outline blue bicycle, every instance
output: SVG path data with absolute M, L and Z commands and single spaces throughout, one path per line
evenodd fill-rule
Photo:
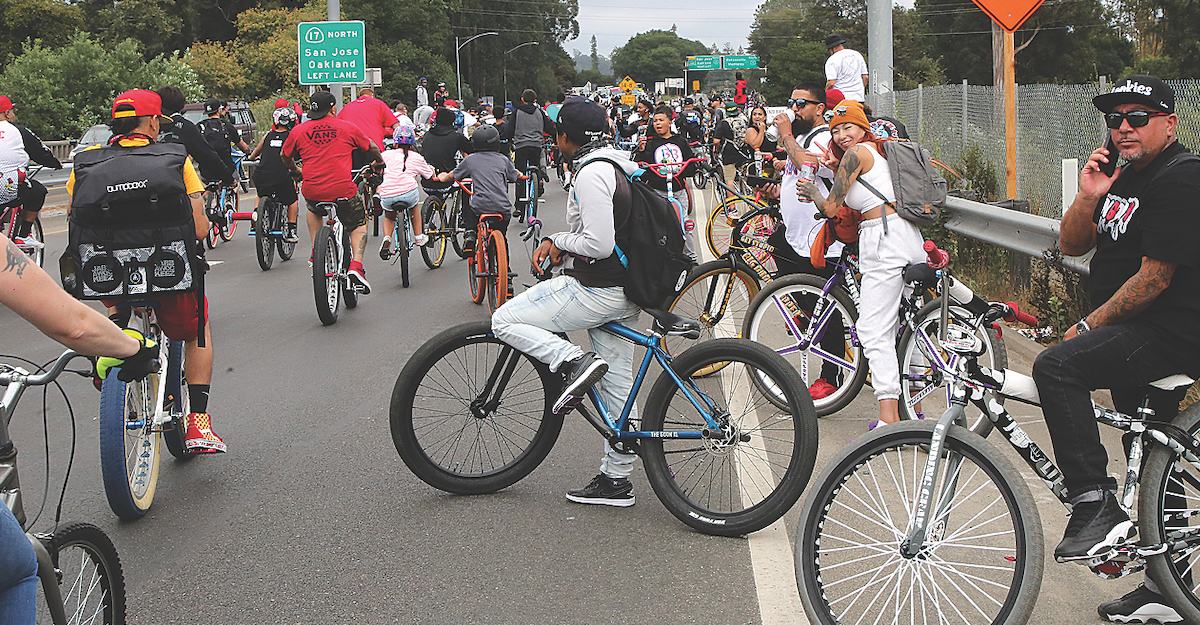
M 205 214 L 209 221 L 209 228 L 205 237 L 205 244 L 208 249 L 213 249 L 218 238 L 226 242 L 232 241 L 237 222 L 234 218 L 234 214 L 237 210 L 237 194 L 235 190 L 227 188 L 219 181 L 208 181 L 205 187 Z
M 654 318 L 653 330 L 646 335 L 617 323 L 605 323 L 600 329 L 646 349 L 628 399 L 618 413 L 606 406 L 595 387 L 587 392 L 595 413 L 582 404 L 574 408 L 617 449 L 642 456 L 649 483 L 666 508 L 682 522 L 705 534 L 736 536 L 760 530 L 776 521 L 793 506 L 810 479 L 816 457 L 818 432 L 812 400 L 794 368 L 771 350 L 745 339 L 720 339 L 704 342 L 672 358 L 661 346 L 664 336 L 699 337 L 699 324 L 665 311 L 647 310 Z M 419 478 L 438 489 L 457 494 L 483 494 L 509 487 L 533 471 L 551 451 L 561 429 L 564 416 L 551 409 L 561 389 L 562 378 L 543 363 L 497 339 L 486 321 L 454 326 L 431 339 L 414 353 L 399 376 L 390 402 L 390 422 L 393 441 L 403 461 Z M 630 414 L 653 360 L 663 369 L 645 399 L 640 420 Z

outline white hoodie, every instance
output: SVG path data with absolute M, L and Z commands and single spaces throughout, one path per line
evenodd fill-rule
M 582 273 L 595 273 L 597 261 L 602 261 L 612 256 L 615 244 L 615 231 L 613 197 L 617 189 L 617 170 L 607 163 L 586 164 L 597 158 L 611 159 L 619 164 L 627 175 L 637 171 L 637 165 L 629 159 L 628 153 L 611 147 L 603 147 L 585 155 L 581 161 L 575 165 L 576 170 L 566 208 L 566 222 L 570 231 L 553 234 L 549 237 L 557 247 L 576 256 L 572 261 L 571 268 L 581 273 L 570 272 L 588 286 L 613 286 L 623 283 L 624 270 L 616 259 L 612 280 L 601 280 L 612 284 L 593 284 Z M 577 257 L 592 259 L 590 263 Z

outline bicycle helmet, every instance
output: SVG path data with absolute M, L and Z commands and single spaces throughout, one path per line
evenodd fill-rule
M 500 146 L 500 137 L 499 132 L 495 126 L 487 125 L 483 125 L 475 129 L 472 134 L 471 139 L 472 144 L 477 151 L 498 151 Z
M 413 146 L 416 142 L 416 136 L 414 127 L 407 124 L 399 124 L 396 129 L 393 136 L 394 141 L 397 146 Z
M 273 124 L 280 127 L 290 128 L 294 126 L 297 120 L 296 113 L 290 108 L 282 107 L 274 110 L 272 117 Z

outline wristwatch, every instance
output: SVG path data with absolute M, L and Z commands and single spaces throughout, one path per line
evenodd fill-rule
M 1075 326 L 1076 331 L 1078 336 L 1086 332 L 1091 330 L 1091 326 L 1087 323 L 1086 318 L 1079 320 Z

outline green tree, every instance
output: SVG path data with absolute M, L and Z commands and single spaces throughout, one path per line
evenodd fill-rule
M 614 76 L 630 76 L 639 82 L 651 85 L 655 82 L 663 81 L 668 77 L 681 77 L 687 56 L 708 54 L 708 47 L 699 41 L 684 39 L 669 31 L 653 30 L 634 36 L 623 46 L 613 51 L 612 62 Z
M 22 46 L 28 40 L 41 40 L 46 46 L 55 47 L 65 45 L 81 24 L 83 19 L 82 13 L 78 7 L 62 0 L 0 0 L 0 22 L 4 23 L 0 31 L 0 65 L 9 63 L 14 57 L 21 54 L 23 50 Z
M 595 72 L 599 73 L 599 56 L 597 50 L 597 43 L 595 35 L 592 35 L 590 43 L 590 62 L 591 64 L 590 69 Z
M 796 39 L 785 47 L 775 52 L 767 73 L 767 82 L 762 85 L 761 90 L 768 103 L 778 104 L 783 103 L 790 97 L 793 87 L 801 83 L 821 85 L 825 84 L 824 64 L 826 55 L 823 43 L 808 41 L 803 41 Z
M 22 109 L 21 122 L 47 140 L 76 137 L 89 126 L 106 121 L 110 118 L 112 101 L 116 94 L 132 88 L 156 88 L 163 84 L 176 84 L 192 99 L 201 96 L 201 87 L 195 73 L 186 63 L 163 55 L 144 62 L 138 42 L 128 38 L 111 46 L 99 43 L 78 32 L 62 47 L 53 48 L 37 43 L 27 45 L 21 55 L 13 59 L 0 75 L 0 93 L 20 94 L 18 102 Z

